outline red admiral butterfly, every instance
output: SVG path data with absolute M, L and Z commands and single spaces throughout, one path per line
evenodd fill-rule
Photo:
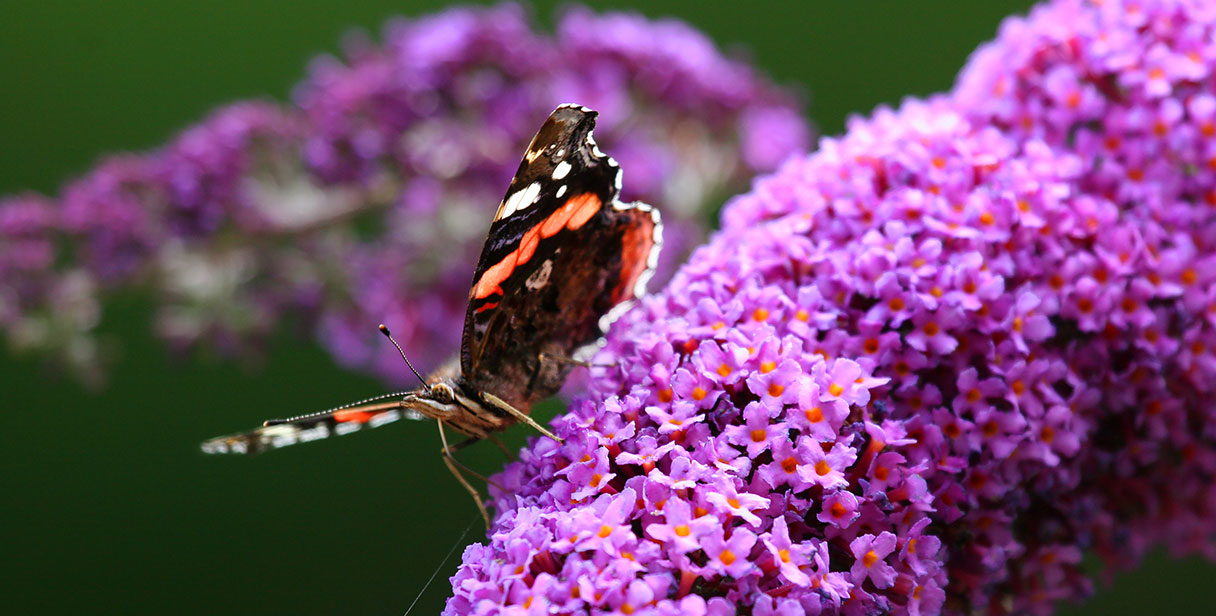
M 621 171 L 617 162 L 599 150 L 592 136 L 597 111 L 570 104 L 557 107 L 533 138 L 494 218 L 473 277 L 459 358 L 432 374 L 419 389 L 380 396 L 318 413 L 267 422 L 255 431 L 207 440 L 201 447 L 207 453 L 254 453 L 391 423 L 403 417 L 435 419 L 439 425 L 445 462 L 486 514 L 478 494 L 457 471 L 451 452 L 521 421 L 556 439 L 527 415 L 533 404 L 558 392 L 576 361 L 569 359 L 597 340 L 608 324 L 642 294 L 655 266 L 663 232 L 658 211 L 643 203 L 620 203 Z M 447 444 L 445 425 L 471 437 L 454 448 Z

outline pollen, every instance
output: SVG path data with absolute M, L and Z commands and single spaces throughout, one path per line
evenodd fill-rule
M 724 363 L 718 367 L 717 372 L 719 375 L 725 377 L 730 375 L 732 371 L 731 367 L 728 364 Z
M 812 424 L 821 422 L 824 418 L 822 411 L 820 407 L 813 407 L 804 411 L 807 420 Z
M 691 532 L 690 527 L 685 524 L 674 526 L 674 532 L 677 536 L 682 537 L 686 537 L 690 536 Z
M 940 332 L 940 328 L 934 321 L 929 321 L 924 324 L 923 329 L 924 333 L 930 336 L 935 336 Z
M 784 391 L 785 387 L 778 383 L 771 383 L 768 389 L 769 396 L 776 397 L 781 396 Z
M 785 459 L 781 464 L 783 470 L 787 473 L 794 473 L 797 469 L 798 461 L 792 456 Z
M 692 391 L 691 396 L 695 401 L 701 401 L 707 396 L 708 392 L 703 388 L 698 386 Z
M 789 563 L 791 562 L 789 550 L 787 549 L 780 549 L 778 553 L 783 563 Z
M 592 476 L 590 480 L 589 485 L 593 487 L 598 487 L 599 483 L 601 482 L 603 477 L 602 474 L 597 473 Z
M 722 321 L 717 321 L 710 327 L 715 331 L 717 331 L 722 329 L 725 327 L 725 323 Z
M 832 383 L 829 387 L 829 393 L 834 396 L 840 396 L 844 392 L 844 388 L 840 384 Z
M 601 526 L 600 530 L 598 531 L 597 536 L 601 538 L 606 538 L 612 534 L 613 530 L 611 526 L 605 524 Z
M 830 513 L 833 517 L 838 518 L 842 518 L 846 516 L 848 512 L 848 509 L 842 502 L 838 501 L 832 505 L 830 509 Z
M 831 467 L 826 460 L 821 460 L 816 463 L 814 467 L 817 474 L 821 476 L 825 476 L 832 471 Z
M 767 320 L 769 316 L 769 310 L 762 308 L 758 308 L 752 313 L 753 320 L 758 322 L 762 322 Z
M 627 615 L 632 614 L 635 610 L 630 604 L 626 603 L 620 606 L 620 612 Z
M 776 363 L 772 360 L 768 360 L 761 363 L 760 368 L 760 372 L 765 374 L 773 371 L 776 367 Z
M 1065 102 L 1068 107 L 1074 109 L 1080 106 L 1081 98 L 1080 93 L 1074 90 L 1068 93 L 1065 98 Z
M 767 431 L 763 429 L 758 429 L 756 430 L 752 430 L 750 435 L 752 441 L 757 443 L 764 442 L 767 437 Z
M 894 297 L 888 301 L 888 306 L 891 310 L 895 311 L 899 311 L 905 309 L 905 304 L 901 297 Z
M 809 320 L 809 314 L 806 310 L 800 309 L 795 312 L 794 318 L 799 321 L 806 322 Z
M 673 394 L 672 389 L 668 388 L 662 390 L 658 392 L 658 398 L 661 402 L 666 403 L 672 402 Z
M 990 438 L 996 436 L 999 432 L 999 428 L 998 424 L 994 421 L 987 421 L 982 427 L 982 431 L 985 437 Z
M 874 473 L 874 478 L 880 481 L 886 481 L 889 475 L 889 470 L 883 466 L 876 466 Z
M 967 391 L 966 398 L 968 402 L 973 404 L 979 401 L 982 397 L 981 392 L 977 388 L 973 388 Z
M 733 508 L 737 509 L 741 507 L 741 505 L 738 499 L 734 497 L 729 497 L 727 500 L 728 505 L 729 505 Z
M 875 552 L 872 549 L 863 556 L 862 561 L 865 567 L 868 568 L 872 567 L 879 559 Z
M 1050 426 L 1044 426 L 1040 432 L 1040 436 L 1043 441 L 1047 443 L 1051 443 L 1054 438 L 1054 429 Z
M 738 559 L 731 550 L 727 549 L 722 552 L 719 556 L 719 560 L 725 565 L 729 566 Z
M 1180 275 L 1180 279 L 1184 284 L 1191 285 L 1195 283 L 1198 279 L 1197 272 L 1192 268 L 1187 268 L 1182 271 Z
M 874 338 L 868 338 L 864 343 L 864 349 L 867 354 L 874 354 L 878 352 L 880 345 L 878 339 Z

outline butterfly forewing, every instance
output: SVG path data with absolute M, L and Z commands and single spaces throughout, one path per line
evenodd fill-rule
M 230 453 L 251 455 L 299 443 L 322 439 L 334 435 L 342 435 L 392 423 L 404 417 L 414 419 L 418 418 L 417 413 L 403 409 L 399 401 L 387 401 L 346 407 L 284 420 L 270 420 L 262 427 L 243 433 L 214 438 L 204 442 L 201 447 L 205 453 Z
M 658 214 L 645 205 L 622 205 L 617 198 L 620 170 L 616 162 L 599 150 L 592 137 L 596 113 L 577 106 L 561 106 L 551 115 L 532 142 L 497 212 L 475 274 L 466 315 L 461 361 L 464 378 L 474 389 L 491 392 L 522 409 L 559 390 L 570 365 L 539 360 L 542 353 L 564 359 L 601 336 L 599 320 L 615 306 L 633 297 L 638 278 L 652 265 Z

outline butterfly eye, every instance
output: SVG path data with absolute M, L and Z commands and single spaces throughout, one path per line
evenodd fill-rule
M 452 403 L 455 399 L 455 395 L 451 387 L 443 383 L 432 384 L 430 388 L 431 396 L 435 401 L 442 403 Z

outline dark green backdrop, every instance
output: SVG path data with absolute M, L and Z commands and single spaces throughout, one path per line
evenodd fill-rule
M 130 613 L 402 613 L 477 513 L 441 465 L 434 430 L 426 424 L 408 424 L 251 459 L 203 457 L 196 449 L 201 438 L 249 426 L 266 417 L 319 408 L 382 390 L 372 379 L 342 371 L 310 341 L 284 331 L 262 364 L 250 367 L 206 355 L 175 361 L 148 335 L 148 305 L 135 295 L 107 308 L 103 329 L 122 343 L 107 389 L 93 393 L 48 372 L 33 358 L 16 358 L 0 343 L 0 406 L 9 418 L 4 439 L 2 552 L 5 613 L 125 612 Z M 342 33 L 355 26 L 377 31 L 387 16 L 423 14 L 441 3 L 378 0 L 350 3 L 298 0 L 284 13 L 285 3 L 234 1 L 190 3 L 123 0 L 103 3 L 9 3 L 0 27 L 0 193 L 31 189 L 54 194 L 64 181 L 83 171 L 103 152 L 154 147 L 220 103 L 253 96 L 284 100 L 313 54 L 335 50 Z M 974 45 L 993 36 L 1001 16 L 1025 9 L 1026 2 L 922 2 L 869 2 L 865 8 L 731 5 L 721 12 L 689 0 L 656 8 L 634 1 L 646 14 L 680 16 L 728 47 L 742 47 L 775 78 L 810 91 L 810 114 L 824 133 L 840 133 L 847 114 L 948 88 Z M 1204 607 L 1216 569 L 1193 561 L 1173 562 L 1161 557 L 1072 614 L 1126 613 Z M 420 600 L 414 614 L 439 613 L 454 559 Z M 490 471 L 501 461 L 494 447 L 470 451 L 471 465 Z M 551 23 L 554 4 L 546 1 L 535 10 L 541 22 Z M 522 429 L 509 435 L 512 447 L 523 441 Z

